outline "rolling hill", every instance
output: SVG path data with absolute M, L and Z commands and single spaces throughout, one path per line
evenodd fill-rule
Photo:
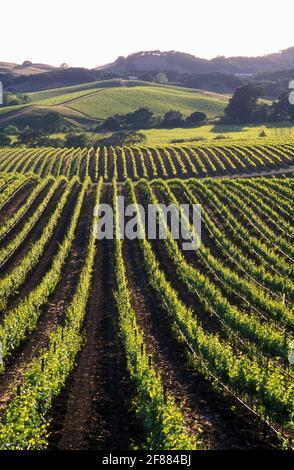
M 263 86 L 265 97 L 276 99 L 287 86 L 287 78 L 293 78 L 294 60 L 294 46 L 279 52 L 257 57 L 231 57 L 219 56 L 210 60 L 197 57 L 186 53 L 174 51 L 144 51 L 133 53 L 126 57 L 119 57 L 114 62 L 91 69 L 80 67 L 69 67 L 65 64 L 55 67 L 49 65 L 32 63 L 28 60 L 22 64 L 0 62 L 0 77 L 6 90 L 14 93 L 27 93 L 53 90 L 57 88 L 72 87 L 83 85 L 87 88 L 96 88 L 96 81 L 127 80 L 132 76 L 149 83 L 156 82 L 158 72 L 165 72 L 170 83 L 179 86 L 212 91 L 218 93 L 233 93 L 238 87 L 251 81 L 257 82 Z
M 290 48 L 274 53 L 258 57 L 231 57 L 219 56 L 210 60 L 197 57 L 193 55 L 176 51 L 161 51 L 157 50 L 151 51 L 142 51 L 131 54 L 126 57 L 120 57 L 113 63 L 97 67 L 96 70 L 101 70 L 119 73 L 132 73 L 136 71 L 145 71 L 145 72 L 157 70 L 172 71 L 180 73 L 191 73 L 195 74 L 216 72 L 230 74 L 256 74 L 262 72 L 270 72 L 280 70 L 289 69 L 294 67 L 294 46 Z
M 165 85 L 158 85 L 142 82 L 119 80 L 111 80 L 63 88 L 48 90 L 44 92 L 33 93 L 29 94 L 31 101 L 28 105 L 24 105 L 0 109 L 0 125 L 2 126 L 12 122 L 20 127 L 30 124 L 38 116 L 49 111 L 55 111 L 63 115 L 67 121 L 73 124 L 87 126 L 99 123 L 106 118 L 115 114 L 123 114 L 134 111 L 140 107 L 146 107 L 150 109 L 157 115 L 163 115 L 166 111 L 173 109 L 181 111 L 185 116 L 197 110 L 206 113 L 208 117 L 213 118 L 221 116 L 228 100 L 228 96 L 208 92 Z
M 22 64 L 18 64 L 9 62 L 0 62 L 0 74 L 8 74 L 14 77 L 27 77 L 33 75 L 47 73 L 55 69 L 55 67 L 47 64 L 33 63 L 26 61 Z

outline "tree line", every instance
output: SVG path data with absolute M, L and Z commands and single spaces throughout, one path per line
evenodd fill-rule
M 106 119 L 100 127 L 100 129 L 109 131 L 132 130 L 159 128 L 193 127 L 204 124 L 207 120 L 207 117 L 205 113 L 196 111 L 192 113 L 188 116 L 184 116 L 179 110 L 169 110 L 162 116 L 157 116 L 149 109 L 145 107 L 142 107 L 132 112 L 125 114 L 117 114 Z

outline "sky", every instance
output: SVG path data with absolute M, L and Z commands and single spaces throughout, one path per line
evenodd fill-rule
M 230 56 L 237 55 L 245 55 L 256 56 L 278 51 L 294 45 L 294 4 L 293 0 L 153 0 L 50 0 L 50 2 L 39 0 L 11 0 L 0 5 L 0 61 L 21 63 L 25 60 L 56 65 L 66 62 L 71 66 L 93 67 L 111 62 L 119 56 L 126 56 L 131 53 L 143 50 L 174 50 L 190 53 L 199 57 L 210 58 L 220 55 Z

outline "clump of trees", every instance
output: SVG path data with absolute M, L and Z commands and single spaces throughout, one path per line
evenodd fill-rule
M 22 64 L 23 67 L 29 67 L 33 65 L 33 63 L 29 60 L 25 60 Z
M 20 132 L 18 138 L 18 142 L 16 142 L 20 145 L 25 145 L 31 147 L 35 147 L 46 146 L 50 145 L 50 138 L 40 130 L 38 129 L 32 129 L 28 126 L 21 131 Z
M 17 126 L 13 125 L 7 125 L 4 130 L 4 133 L 7 135 L 17 135 L 19 134 L 19 130 Z
M 147 108 L 142 107 L 137 110 L 133 112 L 122 115 L 117 114 L 106 119 L 102 126 L 106 130 L 114 131 L 118 131 L 124 129 L 138 130 L 139 129 L 148 129 L 154 127 L 157 123 L 157 119 L 152 111 Z
M 14 146 L 25 145 L 29 147 L 36 147 L 57 145 L 57 142 L 55 142 L 47 135 L 39 129 L 33 129 L 27 126 L 22 130 L 17 132 L 11 133 L 9 127 L 13 128 L 16 126 L 8 126 L 4 130 L 0 132 L 0 147 L 9 146 Z M 17 137 L 14 141 L 11 137 L 12 135 L 16 135 Z M 61 140 L 60 145 L 61 147 Z
M 173 110 L 171 110 L 165 113 L 160 127 L 167 128 L 172 128 L 183 127 L 185 118 L 184 118 L 183 114 L 179 111 Z
M 102 146 L 117 146 L 130 145 L 141 144 L 145 143 L 147 139 L 145 134 L 141 132 L 135 131 L 118 131 L 120 132 L 115 132 L 108 136 L 95 141 L 85 133 L 71 133 L 67 135 L 64 145 L 70 148 L 87 147 L 91 146 L 95 147 Z
M 107 137 L 101 139 L 96 142 L 95 146 L 103 145 L 108 146 L 119 146 L 128 145 L 143 144 L 145 143 L 147 139 L 145 134 L 141 132 L 133 131 L 121 131 L 119 132 L 113 133 L 111 136 Z
M 15 125 L 7 125 L 0 133 L 0 146 L 12 146 L 25 145 L 30 147 L 51 146 L 61 147 L 63 143 L 62 139 L 54 138 L 50 138 L 50 135 L 59 132 L 67 130 L 67 126 L 63 116 L 55 112 L 48 112 L 34 121 L 34 127 L 27 126 L 21 130 Z M 11 136 L 17 136 L 12 142 Z
M 121 115 L 117 114 L 106 119 L 102 125 L 102 129 L 110 131 L 133 130 L 157 128 L 195 127 L 204 124 L 207 120 L 206 114 L 201 112 L 194 112 L 186 117 L 179 111 L 175 110 L 170 110 L 165 113 L 163 117 L 156 117 L 150 109 L 146 108 L 140 108 L 134 112 Z
M 65 143 L 64 142 L 65 147 L 72 148 L 86 147 L 89 143 L 89 141 L 86 133 L 80 133 L 74 134 L 76 133 L 71 133 L 66 136 Z
M 203 124 L 207 121 L 207 117 L 205 113 L 199 112 L 192 112 L 189 116 L 185 117 L 181 112 L 175 110 L 171 110 L 166 112 L 164 116 L 160 127 L 165 128 L 189 127 L 195 127 Z
M 64 117 L 60 114 L 56 112 L 52 111 L 47 113 L 40 117 L 38 125 L 41 130 L 45 133 L 49 134 L 50 133 L 54 133 L 63 131 L 66 127 L 66 123 Z
M 20 130 L 16 125 L 7 125 L 4 129 L 0 131 L 0 146 L 8 146 L 12 145 L 12 140 L 10 136 L 14 136 L 18 137 L 14 141 L 13 145 L 26 145 L 32 147 L 50 145 L 61 146 L 63 140 L 59 139 L 54 139 L 50 138 L 50 134 L 61 132 L 68 130 L 68 127 L 63 116 L 56 112 L 48 112 L 34 121 L 34 127 L 27 126 Z
M 3 132 L 0 132 L 0 147 L 4 147 L 9 146 L 12 144 L 12 140 L 11 139 L 8 135 Z
M 18 136 L 19 132 L 19 128 L 18 130 L 17 126 L 11 125 L 7 125 L 5 128 L 0 130 L 0 147 L 12 146 L 13 142 L 11 136 Z
M 7 107 L 9 106 L 13 106 L 25 104 L 28 104 L 31 100 L 29 96 L 25 94 L 20 93 L 14 94 L 10 92 L 5 92 L 3 96 L 3 105 Z
M 281 94 L 278 100 L 274 102 L 270 105 L 262 101 L 263 92 L 263 88 L 250 83 L 237 89 L 230 100 L 228 105 L 225 110 L 225 116 L 222 123 L 231 124 L 243 124 L 258 123 L 273 122 L 294 121 L 294 106 L 289 103 L 289 96 L 287 92 Z
M 283 92 L 280 96 L 277 102 L 274 102 L 272 106 L 272 115 L 271 117 L 273 121 L 281 122 L 286 121 L 294 121 L 294 105 L 290 103 L 289 99 L 289 95 L 288 92 Z

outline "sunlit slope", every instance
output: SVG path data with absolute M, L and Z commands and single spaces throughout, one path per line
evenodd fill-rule
M 29 116 L 49 111 L 55 111 L 60 113 L 66 118 L 74 113 L 79 115 L 79 124 L 89 124 L 89 120 L 98 122 L 116 114 L 123 114 L 134 111 L 141 107 L 147 107 L 159 116 L 172 109 L 179 111 L 186 115 L 196 111 L 204 112 L 210 118 L 222 116 L 229 97 L 208 92 L 171 86 L 152 84 L 146 82 L 113 80 L 98 82 L 37 92 L 29 94 L 31 101 L 28 105 L 24 105 L 0 109 L 0 124 L 8 121 L 17 123 L 18 118 L 22 119 L 25 115 L 29 121 Z
M 142 81 L 137 81 L 129 80 L 125 81 L 120 79 L 108 79 L 110 80 L 105 80 L 63 87 L 48 89 L 40 91 L 29 93 L 28 94 L 30 97 L 31 101 L 35 102 L 56 97 L 59 97 L 63 95 L 67 95 L 72 93 L 97 91 L 97 89 L 103 88 L 116 87 L 126 86 L 130 87 L 137 86 L 143 86 L 150 85 L 150 83 Z M 154 84 L 154 86 L 160 86 L 155 84 Z
M 92 117 L 99 119 L 105 119 L 110 116 L 116 114 L 122 114 L 134 111 L 140 107 L 146 107 L 152 110 L 156 114 L 161 115 L 171 109 L 177 110 L 187 115 L 195 111 L 200 111 L 205 113 L 209 117 L 222 116 L 226 102 L 223 100 L 208 96 L 200 92 L 193 93 L 174 88 L 171 89 L 151 86 L 138 87 L 123 87 L 105 88 L 91 94 L 80 97 L 67 105 Z

